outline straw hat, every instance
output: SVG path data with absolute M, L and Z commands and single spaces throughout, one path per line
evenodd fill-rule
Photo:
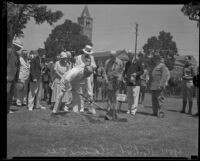
M 84 49 L 82 51 L 86 54 L 91 55 L 93 53 L 92 48 L 92 46 L 88 45 L 86 45 Z
M 17 46 L 22 49 L 23 48 L 23 44 L 20 38 L 16 37 L 14 37 L 13 42 L 13 44 Z

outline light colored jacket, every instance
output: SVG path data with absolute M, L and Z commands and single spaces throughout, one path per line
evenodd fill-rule
M 153 90 L 157 90 L 161 87 L 165 87 L 166 86 L 168 81 L 170 77 L 170 73 L 168 69 L 164 63 L 160 63 L 153 69 L 152 73 L 152 77 L 150 89 Z
M 22 56 L 19 57 L 20 62 L 19 75 L 19 80 L 20 80 L 24 81 L 28 79 L 30 74 L 30 63 L 28 59 L 26 62 Z
M 122 60 L 121 60 L 118 58 L 117 57 L 115 61 L 111 60 L 113 59 L 108 59 L 105 64 L 105 69 L 108 79 L 113 76 L 117 77 L 119 79 L 117 80 L 122 80 L 123 76 L 124 67 L 123 64 Z

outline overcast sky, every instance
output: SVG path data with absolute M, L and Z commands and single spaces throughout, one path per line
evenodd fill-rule
M 94 52 L 99 51 L 117 50 L 126 49 L 130 50 L 135 51 L 135 23 L 138 23 L 138 33 L 137 52 L 142 51 L 142 47 L 147 41 L 147 39 L 153 36 L 158 36 L 160 31 L 163 30 L 172 34 L 173 38 L 177 45 L 178 51 L 180 55 L 185 55 L 190 54 L 195 56 L 198 62 L 199 56 L 199 41 L 197 23 L 194 21 L 190 21 L 186 15 L 185 17 L 181 11 L 182 5 L 132 5 L 88 5 L 89 12 L 93 20 L 93 29 L 92 42 L 95 46 L 93 48 Z M 24 31 L 25 38 L 24 39 L 24 47 L 29 50 L 39 49 L 37 48 L 44 46 L 44 42 L 47 38 L 51 31 L 53 27 L 46 23 L 39 25 L 35 25 L 34 20 L 28 21 L 27 27 Z M 64 5 L 46 5 L 53 11 L 60 10 L 65 14 L 55 25 L 61 24 L 67 19 L 77 22 L 77 18 L 80 17 L 85 5 Z

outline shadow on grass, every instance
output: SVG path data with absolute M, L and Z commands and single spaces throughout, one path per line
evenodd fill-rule
M 149 113 L 138 111 L 137 113 L 142 115 L 153 116 L 155 116 L 151 113 Z
M 107 112 L 107 109 L 106 108 L 102 108 L 98 107 L 95 109 L 99 111 L 103 111 Z
M 181 113 L 179 110 L 169 109 L 166 111 L 175 112 Z
M 145 104 L 144 108 L 152 108 L 152 106 L 146 105 Z
M 15 109 L 11 108 L 13 109 L 9 109 L 14 112 L 18 111 L 18 109 Z

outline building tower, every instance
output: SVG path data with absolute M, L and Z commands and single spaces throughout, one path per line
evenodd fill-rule
M 81 34 L 82 34 L 88 37 L 91 42 L 92 42 L 92 33 L 93 23 L 93 19 L 94 18 L 90 17 L 89 11 L 87 6 L 87 4 L 84 8 L 80 17 L 78 17 L 78 23 L 81 27 Z

